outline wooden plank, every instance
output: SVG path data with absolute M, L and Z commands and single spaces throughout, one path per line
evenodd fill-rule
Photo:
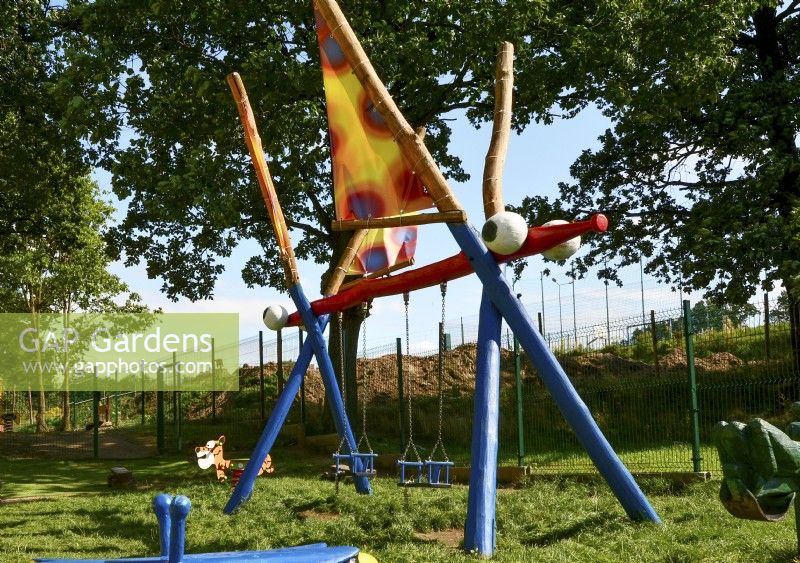
M 378 76 L 351 27 L 335 0 L 315 0 L 315 4 L 320 13 L 328 24 L 332 34 L 352 68 L 354 73 L 363 86 L 377 110 L 383 118 L 412 169 L 419 177 L 427 188 L 436 207 L 441 211 L 450 211 L 462 209 L 446 180 L 433 159 L 423 141 L 412 128 L 406 120 L 392 99 L 388 91 Z
M 297 266 L 284 216 L 265 159 L 260 137 L 258 133 L 253 112 L 248 99 L 244 85 L 238 72 L 227 75 L 227 80 L 238 109 L 244 129 L 246 143 L 248 147 L 264 201 L 274 230 L 279 247 L 279 253 L 284 269 L 286 288 L 292 287 L 300 281 Z
M 509 143 L 512 108 L 513 76 L 513 61 L 514 49 L 513 44 L 503 41 L 498 50 L 496 66 L 495 101 L 492 136 L 490 144 L 485 160 L 483 180 L 483 193 L 484 211 L 486 219 L 505 210 L 505 206 L 502 192 L 502 177 Z
M 343 281 L 346 276 L 359 248 L 367 235 L 368 229 L 356 229 L 353 233 L 338 264 L 332 272 L 323 292 L 324 295 L 333 295 L 337 294 Z
M 331 227 L 333 231 L 341 231 L 363 229 L 371 229 L 417 225 L 437 223 L 462 223 L 466 222 L 466 213 L 462 210 L 450 210 L 452 211 L 397 216 L 355 220 L 337 220 L 332 222 Z

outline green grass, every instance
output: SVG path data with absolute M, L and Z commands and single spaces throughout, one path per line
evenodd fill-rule
M 277 450 L 274 456 L 278 470 L 274 477 L 258 480 L 253 500 L 234 517 L 221 513 L 231 488 L 213 482 L 213 477 L 187 462 L 174 459 L 122 463 L 134 470 L 143 491 L 85 494 L 104 490 L 105 475 L 112 462 L 69 464 L 21 461 L 0 461 L 1 477 L 14 494 L 57 494 L 50 500 L 3 505 L 0 509 L 0 543 L 3 561 L 28 561 L 32 556 L 117 557 L 155 554 L 157 550 L 157 527 L 150 508 L 152 496 L 159 491 L 188 495 L 194 504 L 187 528 L 188 552 L 260 549 L 321 541 L 359 546 L 382 561 L 477 561 L 474 557 L 438 542 L 419 539 L 414 533 L 463 527 L 468 489 L 459 485 L 449 490 L 399 489 L 390 477 L 376 479 L 374 497 L 358 496 L 350 486 L 343 486 L 337 497 L 332 483 L 318 480 L 317 474 L 330 461 L 325 457 L 300 456 L 295 449 Z M 498 492 L 496 561 L 594 562 L 687 561 L 730 562 L 774 562 L 791 560 L 797 550 L 793 521 L 774 524 L 740 521 L 727 514 L 717 499 L 718 481 L 678 488 L 656 478 L 641 483 L 665 525 L 631 523 L 604 482 L 580 482 L 554 479 L 533 481 L 522 488 Z M 85 493 L 65 498 L 57 493 Z

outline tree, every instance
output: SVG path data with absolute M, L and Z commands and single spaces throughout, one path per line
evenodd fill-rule
M 800 354 L 800 224 L 796 217 L 800 192 L 800 155 L 796 142 L 799 112 L 797 75 L 800 52 L 800 2 L 739 2 L 710 4 L 607 2 L 566 6 L 563 15 L 570 33 L 552 48 L 553 70 L 546 70 L 542 80 L 569 71 L 572 78 L 548 89 L 566 113 L 576 113 L 589 104 L 596 104 L 613 124 L 600 138 L 600 148 L 585 150 L 570 169 L 575 182 L 560 185 L 560 198 L 551 202 L 529 196 L 519 208 L 532 219 L 543 220 L 552 216 L 577 217 L 596 211 L 607 213 L 614 227 L 607 236 L 591 238 L 589 253 L 576 261 L 579 272 L 608 261 L 601 274 L 615 280 L 615 269 L 645 259 L 648 273 L 689 290 L 700 290 L 717 302 L 745 303 L 749 297 L 779 281 L 789 290 L 792 344 L 796 361 Z M 549 58 L 544 53 L 532 59 L 544 64 Z
M 726 319 L 731 327 L 739 327 L 743 325 L 747 318 L 758 314 L 758 310 L 752 303 L 746 303 L 742 305 L 734 304 L 727 304 L 723 306 L 719 306 L 712 302 L 706 302 L 702 300 L 696 303 L 692 308 L 692 320 L 694 331 L 715 330 L 720 331 L 724 329 L 726 325 Z
M 110 262 L 102 232 L 113 208 L 100 200 L 97 185 L 87 177 L 72 180 L 68 189 L 64 189 L 61 198 L 38 209 L 29 219 L 43 226 L 35 236 L 15 235 L 14 252 L 0 256 L 0 309 L 4 312 L 25 312 L 30 314 L 32 326 L 38 330 L 42 327 L 42 313 L 59 313 L 62 317 L 64 327 L 72 326 L 71 315 L 77 311 L 85 312 L 142 311 L 137 294 L 125 295 L 128 290 L 126 283 L 106 270 Z M 44 418 L 45 404 L 43 373 L 39 373 L 39 398 L 37 412 L 37 432 L 47 431 L 47 424 Z M 65 373 L 62 417 L 64 430 L 70 429 L 69 373 Z M 60 352 L 61 364 L 70 366 L 69 348 Z

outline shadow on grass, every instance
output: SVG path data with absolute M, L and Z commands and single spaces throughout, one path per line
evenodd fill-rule
M 596 533 L 608 523 L 609 519 L 607 515 L 596 515 L 574 523 L 566 527 L 558 528 L 523 539 L 520 543 L 523 545 L 533 547 L 544 547 L 570 538 L 590 529 Z

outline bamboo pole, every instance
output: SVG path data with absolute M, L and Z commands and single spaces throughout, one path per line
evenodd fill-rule
M 354 231 L 342 255 L 338 264 L 332 273 L 328 282 L 323 292 L 324 295 L 334 295 L 338 292 L 343 281 L 346 276 L 359 248 L 363 242 L 367 234 L 367 229 L 359 229 Z
M 447 223 L 462 223 L 466 221 L 466 213 L 462 210 L 452 210 L 452 211 L 406 215 L 365 219 L 347 220 L 338 220 L 332 221 L 331 226 L 332 230 L 336 232 L 340 231 L 364 229 L 373 229 L 427 224 L 444 222 Z
M 287 288 L 296 285 L 299 281 L 297 266 L 285 220 L 277 196 L 274 185 L 265 160 L 261 140 L 258 133 L 254 117 L 244 85 L 238 72 L 227 75 L 227 80 L 235 100 L 244 129 L 246 143 L 248 147 L 264 201 L 274 230 L 279 247 L 279 253 L 284 269 Z
M 357 77 L 392 133 L 403 155 L 427 188 L 437 209 L 442 211 L 462 210 L 460 205 L 422 140 L 408 123 L 392 99 L 388 91 L 376 73 L 353 30 L 335 0 L 315 0 L 315 5 L 329 26 L 332 35 L 338 44 Z
M 365 279 L 373 279 L 385 276 L 401 269 L 414 265 L 415 261 L 412 257 L 411 259 L 403 261 L 368 274 L 362 277 L 342 285 L 341 284 L 340 291 L 345 291 L 355 286 Z
M 487 219 L 497 213 L 504 211 L 505 207 L 502 191 L 502 177 L 509 143 L 512 107 L 513 77 L 513 59 L 514 49 L 513 44 L 503 41 L 498 50 L 496 65 L 495 100 L 492 135 L 490 144 L 485 161 L 483 183 L 483 190 L 484 212 Z

